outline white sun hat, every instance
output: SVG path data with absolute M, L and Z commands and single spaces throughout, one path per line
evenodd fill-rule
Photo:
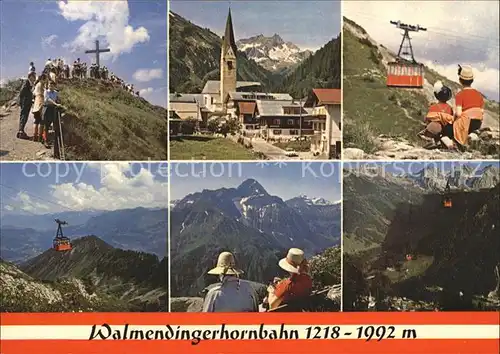
M 474 78 L 473 70 L 471 66 L 467 65 L 460 66 L 461 70 L 460 69 L 459 77 L 464 80 L 473 80 Z
M 245 273 L 241 270 L 236 268 L 236 264 L 235 259 L 233 254 L 229 252 L 222 252 L 218 258 L 216 267 L 207 272 L 211 275 L 239 275 Z
M 301 249 L 295 248 L 291 248 L 288 252 L 286 257 L 280 260 L 278 264 L 282 269 L 291 273 L 295 273 L 298 274 L 300 265 L 302 264 L 305 258 L 304 253 Z

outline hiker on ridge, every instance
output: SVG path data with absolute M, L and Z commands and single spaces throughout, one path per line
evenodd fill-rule
M 58 93 L 55 89 L 55 83 L 49 80 L 48 84 L 48 88 L 44 94 L 44 102 L 43 121 L 44 125 L 43 136 L 43 140 L 45 147 L 50 148 L 50 145 L 48 137 L 48 133 L 51 125 L 54 124 L 54 130 L 58 129 L 58 119 L 58 113 L 57 109 L 61 107 L 60 101 Z
M 453 140 L 453 121 L 454 119 L 452 107 L 447 102 L 452 98 L 452 92 L 450 88 L 443 85 L 441 81 L 437 81 L 434 85 L 434 95 L 438 102 L 431 105 L 425 119 L 427 126 L 424 135 L 433 138 L 437 143 L 443 135 Z
M 44 69 L 44 73 L 47 73 L 48 74 L 50 70 L 53 66 L 53 63 L 50 57 L 46 62 L 45 65 Z
M 209 290 L 205 298 L 203 308 L 203 312 L 258 312 L 258 304 L 257 295 L 250 282 L 240 279 L 240 275 L 244 272 L 236 268 L 235 260 L 233 254 L 229 252 L 223 252 L 218 256 L 217 266 L 208 272 L 208 274 L 219 276 L 220 282 L 216 286 Z
M 291 301 L 307 297 L 312 293 L 312 280 L 309 274 L 309 267 L 303 251 L 297 248 L 291 248 L 288 252 L 286 257 L 280 260 L 278 264 L 280 268 L 286 271 L 290 274 L 290 277 L 282 280 L 276 279 L 275 280 L 274 284 L 268 287 L 268 295 L 267 300 L 270 309 L 274 309 L 283 304 L 287 304 Z
M 459 66 L 458 73 L 460 83 L 464 88 L 456 94 L 455 101 L 456 105 L 455 112 L 455 139 L 462 145 L 466 145 L 468 136 L 472 132 L 477 130 L 481 127 L 484 114 L 484 100 L 482 94 L 477 90 L 471 87 L 474 80 L 474 74 L 471 66 Z
M 29 73 L 32 73 L 30 72 L 36 73 L 36 69 L 33 62 L 30 62 L 29 67 Z
M 36 74 L 34 72 L 30 72 L 27 79 L 24 82 L 20 91 L 19 98 L 20 112 L 19 129 L 17 134 L 17 138 L 23 139 L 27 139 L 28 137 L 25 131 L 25 127 L 27 123 L 30 111 L 32 106 L 33 96 L 32 89 L 36 78 Z
M 43 129 L 42 120 L 42 115 L 44 104 L 44 93 L 47 80 L 47 76 L 45 74 L 41 74 L 35 83 L 33 91 L 34 97 L 34 104 L 32 108 L 32 112 L 34 117 L 34 124 L 33 128 L 34 130 L 33 141 L 38 142 L 36 141 L 42 142 Z

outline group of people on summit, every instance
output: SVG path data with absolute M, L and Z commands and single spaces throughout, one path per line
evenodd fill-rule
M 425 130 L 422 132 L 422 136 L 434 139 L 435 143 L 441 143 L 449 149 L 457 148 L 462 149 L 468 142 L 469 134 L 480 129 L 483 121 L 484 113 L 484 99 L 482 93 L 471 87 L 474 81 L 474 76 L 472 66 L 459 66 L 458 73 L 460 85 L 464 88 L 455 95 L 455 107 L 453 108 L 448 102 L 452 97 L 452 92 L 450 88 L 444 85 L 441 81 L 437 81 L 434 85 L 434 95 L 438 102 L 431 105 L 425 119 L 427 125 Z
M 74 61 L 71 70 L 69 65 L 59 58 L 53 60 L 49 58 L 46 62 L 41 74 L 37 76 L 36 69 L 34 63 L 30 62 L 29 66 L 28 77 L 23 82 L 18 99 L 21 110 L 17 138 L 22 139 L 31 139 L 36 142 L 41 142 L 47 148 L 51 148 L 48 131 L 52 125 L 55 131 L 59 125 L 58 119 L 60 111 L 59 109 L 63 108 L 56 85 L 59 79 L 63 79 L 78 78 L 83 79 L 87 78 L 87 64 L 80 61 L 80 58 Z M 118 85 L 123 89 L 132 94 L 139 96 L 139 92 L 134 92 L 134 85 L 126 83 L 111 72 L 110 76 L 107 66 L 99 67 L 93 63 L 90 68 L 90 78 L 104 80 L 110 82 L 114 85 Z M 29 137 L 25 130 L 29 117 L 32 112 L 34 122 L 33 127 L 33 138 Z
M 211 288 L 205 296 L 203 308 L 203 312 L 263 312 L 265 308 L 273 310 L 292 301 L 300 300 L 311 295 L 313 286 L 312 279 L 309 273 L 309 265 L 303 251 L 297 248 L 291 248 L 286 257 L 280 260 L 278 264 L 280 268 L 287 272 L 289 275 L 286 279 L 275 278 L 272 284 L 267 287 L 267 295 L 264 300 L 263 307 L 259 307 L 259 301 L 257 293 L 250 282 L 242 279 L 240 277 L 244 272 L 236 267 L 235 259 L 232 253 L 228 252 L 224 252 L 219 255 L 216 267 L 210 270 L 208 274 L 218 276 L 220 282 Z

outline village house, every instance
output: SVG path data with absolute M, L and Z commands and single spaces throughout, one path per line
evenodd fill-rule
M 257 109 L 257 102 L 262 101 L 285 101 L 291 103 L 293 99 L 289 94 L 275 93 L 249 92 L 230 92 L 225 102 L 228 115 L 232 118 L 237 119 L 240 124 L 243 135 L 250 136 L 260 134 L 260 113 Z
M 201 121 L 201 109 L 200 105 L 198 101 L 199 95 L 189 94 L 170 94 L 169 97 L 169 111 L 174 111 L 178 118 L 185 120 Z
M 323 155 L 328 158 L 332 158 L 340 155 L 341 145 L 341 89 L 313 89 L 312 93 L 304 105 L 307 109 L 311 109 L 312 120 L 312 128 L 314 132 L 311 141 L 311 151 L 316 155 Z
M 312 136 L 314 132 L 312 124 L 310 111 L 307 110 L 302 106 L 292 100 L 280 101 L 282 100 L 259 100 L 257 103 L 257 109 L 260 128 L 260 136 L 267 140 L 289 140 L 302 137 Z

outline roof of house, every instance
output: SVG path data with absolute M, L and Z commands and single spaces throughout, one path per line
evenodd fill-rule
M 203 98 L 201 94 L 190 94 L 176 93 L 172 93 L 174 94 L 169 94 L 169 102 L 177 102 L 194 103 L 198 102 L 202 105 L 203 99 Z
M 194 102 L 169 102 L 169 107 L 170 111 L 174 111 L 177 116 L 182 119 L 200 119 L 200 107 L 196 101 Z
M 202 91 L 203 94 L 220 94 L 220 81 L 216 80 L 208 80 L 205 85 Z M 239 88 L 255 86 L 261 86 L 261 83 L 257 82 L 241 81 L 237 81 L 236 86 L 237 90 Z
M 238 106 L 240 114 L 252 114 L 255 112 L 256 104 L 255 102 L 238 102 Z
M 315 88 L 317 89 L 313 89 L 313 92 L 317 99 L 319 105 L 329 104 L 333 105 L 337 104 L 341 104 L 341 89 L 340 89 Z
M 294 116 L 292 115 L 285 115 L 283 112 L 283 107 L 288 107 L 292 106 L 301 107 L 297 104 L 293 105 L 292 101 L 286 100 L 257 100 L 256 102 L 260 117 L 261 116 Z M 302 108 L 302 114 L 305 115 L 309 114 L 308 111 Z

